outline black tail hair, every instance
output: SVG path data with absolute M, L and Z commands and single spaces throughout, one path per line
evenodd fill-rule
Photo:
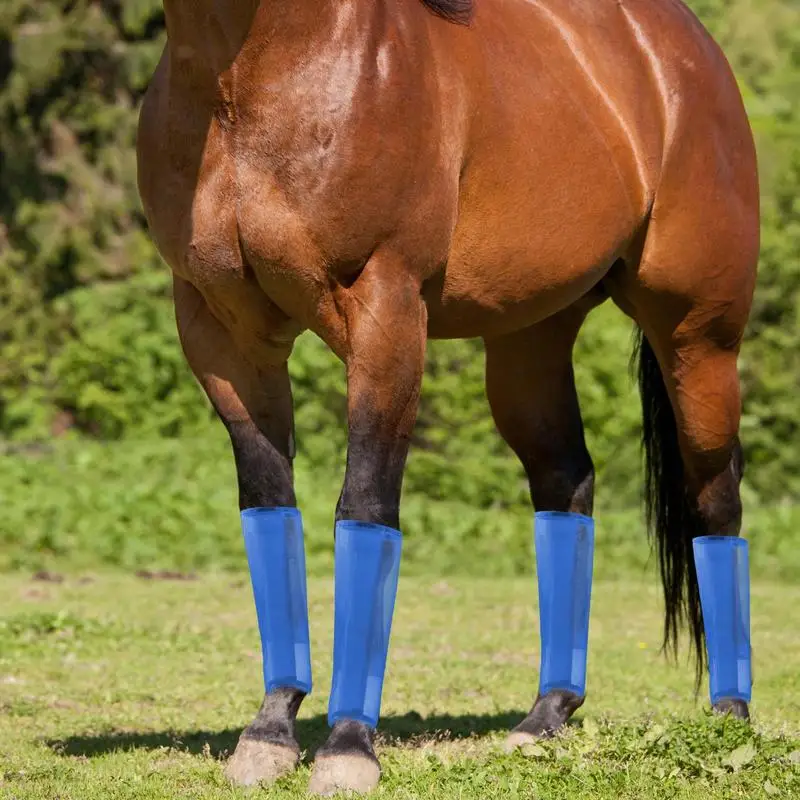
M 665 603 L 665 618 L 663 648 L 668 654 L 677 655 L 679 633 L 684 623 L 688 624 L 696 660 L 698 687 L 705 670 L 705 638 L 697 579 L 695 570 L 692 540 L 704 532 L 696 505 L 687 492 L 684 467 L 680 451 L 676 419 L 656 356 L 646 337 L 638 329 L 632 363 L 638 359 L 638 377 L 643 413 L 642 441 L 645 460 L 645 499 L 648 529 L 651 537 L 655 538 Z

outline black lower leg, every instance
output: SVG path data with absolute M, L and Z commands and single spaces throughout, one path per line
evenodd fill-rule
M 399 506 L 403 471 L 415 420 L 424 364 L 424 355 L 427 330 L 427 312 L 414 271 L 389 248 L 379 248 L 349 292 L 347 305 L 348 445 L 346 474 L 336 513 L 337 522 L 346 521 L 368 523 L 399 529 Z M 381 771 L 373 749 L 373 730 L 357 720 L 340 719 L 334 726 L 325 745 L 318 751 L 309 788 L 311 792 L 327 795 L 343 791 L 368 791 L 377 785 Z M 363 602 L 379 603 L 367 593 Z
M 560 464 L 557 461 L 526 465 L 532 500 L 536 511 L 563 511 L 591 516 L 593 511 L 594 487 L 595 476 L 593 464 L 587 450 L 583 449 L 569 457 L 569 452 L 562 455 Z M 563 461 L 566 455 L 569 460 Z
M 336 512 L 336 521 L 348 520 L 378 524 L 399 530 L 399 504 L 403 472 L 408 443 L 381 443 L 374 435 L 362 436 L 356 431 L 351 431 L 345 481 Z M 362 722 L 353 720 L 341 720 L 335 724 L 325 744 L 317 753 L 317 757 L 350 756 L 366 758 L 377 766 L 378 762 L 374 750 L 374 731 Z
M 591 516 L 593 509 L 594 487 L 594 466 L 580 435 L 580 446 L 565 447 L 559 456 L 525 465 L 529 480 L 532 500 L 537 511 L 563 511 Z M 544 695 L 538 695 L 529 714 L 512 732 L 511 741 L 522 743 L 530 737 L 543 738 L 551 737 L 564 726 L 577 709 L 583 705 L 585 698 L 567 690 L 553 690 Z
M 364 756 L 378 764 L 373 747 L 374 731 L 361 722 L 350 720 L 341 720 L 334 725 L 326 742 L 319 750 L 317 755 L 321 757 L 354 754 Z
M 518 456 L 527 474 L 533 505 L 538 512 L 569 512 L 591 516 L 593 508 L 594 468 L 586 446 L 571 362 L 572 347 L 584 315 L 580 308 L 513 336 L 487 342 L 487 393 L 499 431 Z M 557 690 L 538 696 L 529 714 L 511 734 L 508 744 L 517 745 L 536 737 L 549 736 L 562 727 L 584 700 L 570 691 Z
M 280 687 L 266 694 L 256 718 L 242 733 L 236 751 L 227 766 L 227 774 L 236 783 L 250 785 L 261 782 L 271 782 L 292 769 L 299 759 L 300 749 L 295 736 L 295 720 L 306 693 L 294 687 Z M 234 453 L 238 477 L 240 509 L 279 507 L 294 507 L 296 503 L 294 493 L 290 447 L 278 448 L 269 437 L 251 422 L 226 422 Z M 282 441 L 289 438 L 273 436 L 274 441 Z
M 295 507 L 296 501 L 293 486 L 293 474 L 291 453 L 280 451 L 254 424 L 247 422 L 226 423 L 232 444 L 236 465 L 239 490 L 240 510 L 265 507 Z
M 740 493 L 740 485 L 744 472 L 744 455 L 738 437 L 733 448 L 728 467 L 716 478 L 706 484 L 702 490 L 696 493 L 698 500 L 696 505 L 697 535 L 711 535 L 738 536 L 741 530 L 742 508 Z M 747 701 L 737 698 L 724 698 L 713 704 L 713 709 L 716 713 L 746 720 L 750 717 Z
M 538 696 L 529 714 L 512 732 L 512 738 L 516 733 L 523 741 L 525 737 L 548 738 L 554 735 L 564 726 L 569 719 L 584 703 L 584 698 L 568 690 L 552 690 L 545 695 Z
M 189 283 L 176 277 L 174 287 L 176 316 L 181 342 L 189 364 L 229 433 L 237 469 L 240 509 L 295 506 L 292 471 L 293 439 L 293 418 L 291 389 L 287 363 L 277 358 L 268 348 L 258 356 L 259 365 L 243 354 L 234 338 L 215 316 L 198 290 Z M 294 722 L 303 694 L 287 686 L 272 692 L 266 697 L 254 722 L 246 729 L 226 767 L 226 774 L 234 782 L 245 786 L 271 782 L 295 768 L 300 751 L 294 739 Z
M 365 425 L 367 436 L 352 430 L 348 449 L 346 476 L 336 511 L 336 521 L 349 520 L 378 524 L 399 529 L 399 507 L 402 481 L 408 446 L 407 442 L 382 442 L 375 436 L 372 425 Z
M 290 748 L 295 750 L 299 750 L 295 737 L 295 721 L 301 704 L 306 694 L 298 689 L 288 687 L 277 689 L 266 695 L 259 711 L 255 719 L 242 733 L 242 738 L 253 741 L 266 742 Z

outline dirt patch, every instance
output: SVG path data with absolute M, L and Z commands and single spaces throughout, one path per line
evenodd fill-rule
M 195 581 L 199 578 L 196 573 L 186 573 L 177 571 L 163 570 L 158 571 L 144 570 L 140 570 L 135 573 L 137 577 L 144 580 L 157 581 Z
M 65 581 L 65 577 L 61 574 L 45 570 L 41 570 L 32 576 L 32 581 L 40 582 L 60 584 Z

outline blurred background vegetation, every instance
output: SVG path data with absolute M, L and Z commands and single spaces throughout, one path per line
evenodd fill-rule
M 78 565 L 241 566 L 232 458 L 222 432 L 183 360 L 175 332 L 168 275 L 148 237 L 136 190 L 134 146 L 138 106 L 165 40 L 159 0 L 2 0 L 0 7 L 0 449 L 0 568 Z M 772 574 L 800 577 L 800 513 L 794 504 L 800 491 L 800 103 L 800 6 L 791 0 L 692 0 L 691 5 L 722 45 L 737 74 L 757 138 L 763 195 L 763 247 L 756 303 L 741 362 L 745 393 L 744 440 L 748 458 L 745 492 L 749 535 L 760 540 L 753 565 Z M 528 571 L 530 512 L 525 481 L 517 462 L 496 434 L 484 397 L 482 344 L 472 341 L 431 343 L 416 443 L 409 464 L 404 501 L 408 561 L 412 567 L 500 572 Z M 577 373 L 588 436 L 599 474 L 600 570 L 647 562 L 640 504 L 639 401 L 628 373 L 632 326 L 609 304 L 590 317 L 577 349 Z M 306 334 L 292 357 L 299 444 L 298 476 L 300 500 L 310 527 L 311 566 L 329 564 L 331 518 L 343 470 L 345 389 L 343 369 L 319 341 Z

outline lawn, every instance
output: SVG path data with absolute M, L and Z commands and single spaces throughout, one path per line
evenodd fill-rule
M 594 590 L 588 701 L 566 733 L 525 753 L 505 754 L 504 733 L 525 715 L 535 690 L 537 662 L 535 587 L 531 580 L 402 578 L 386 687 L 379 753 L 385 776 L 376 797 L 422 798 L 540 797 L 545 798 L 741 798 L 800 796 L 800 588 L 758 582 L 753 588 L 753 625 L 756 677 L 753 726 L 707 715 L 705 687 L 695 702 L 691 668 L 668 664 L 659 653 L 660 601 L 656 584 L 637 581 L 598 582 Z M 39 580 L 7 574 L 0 581 L 0 797 L 18 800 L 92 800 L 96 798 L 229 798 L 249 796 L 225 784 L 221 765 L 260 700 L 260 655 L 249 587 L 244 576 L 211 574 L 190 580 L 116 573 Z M 304 795 L 314 750 L 324 740 L 326 696 L 330 678 L 332 589 L 330 580 L 313 579 L 309 585 L 316 689 L 301 710 L 298 732 L 307 764 L 277 786 L 249 797 L 297 798 Z

